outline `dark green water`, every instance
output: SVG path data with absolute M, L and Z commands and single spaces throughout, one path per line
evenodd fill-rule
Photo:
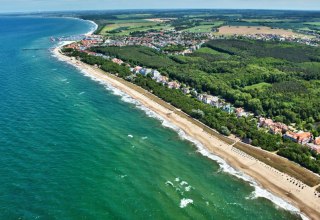
M 52 46 L 49 41 L 49 37 L 84 33 L 90 29 L 90 24 L 81 20 L 46 18 L 10 18 L 0 17 L 0 199 L 0 219 L 194 219 L 299 219 L 298 215 L 281 208 L 262 196 L 271 198 L 283 207 L 289 206 L 260 188 L 230 174 L 236 172 L 221 161 L 221 165 L 197 152 L 196 146 L 187 141 L 182 140 L 178 133 L 163 126 L 161 121 L 148 116 L 145 111 L 135 105 L 130 98 L 121 96 L 95 81 L 85 76 L 76 69 L 55 59 L 48 50 L 25 51 L 21 48 L 48 48 Z M 191 202 L 183 207 L 182 201 Z

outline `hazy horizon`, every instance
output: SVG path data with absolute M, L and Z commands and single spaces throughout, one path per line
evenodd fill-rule
M 0 13 L 29 12 L 41 12 L 64 11 L 75 11 L 98 10 L 138 10 L 175 9 L 218 9 L 251 10 L 295 10 L 318 11 L 320 10 L 320 1 L 314 0 L 305 1 L 299 0 L 271 0 L 267 2 L 259 2 L 252 0 L 230 0 L 227 2 L 222 2 L 215 0 L 192 0 L 176 1 L 164 0 L 160 1 L 148 0 L 137 0 L 133 1 L 123 0 L 114 1 L 108 0 L 91 0 L 89 4 L 86 0 L 58 0 L 54 1 L 46 0 L 3 0 L 1 10 L 0 8 Z

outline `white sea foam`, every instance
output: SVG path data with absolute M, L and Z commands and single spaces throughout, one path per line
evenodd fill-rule
M 185 187 L 185 191 L 188 192 L 191 190 L 191 186 L 190 185 Z
M 193 204 L 193 200 L 192 199 L 188 199 L 184 198 L 182 200 L 181 198 L 180 204 L 180 208 L 184 208 L 188 206 L 189 204 Z
M 164 184 L 169 185 L 173 187 L 174 187 L 174 184 L 170 181 L 165 181 L 167 182 Z
M 277 196 L 259 186 L 255 180 L 249 176 L 237 170 L 232 167 L 225 161 L 221 158 L 215 155 L 210 152 L 197 140 L 189 136 L 181 129 L 175 125 L 166 120 L 162 117 L 151 110 L 144 106 L 138 101 L 133 98 L 127 94 L 109 84 L 104 81 L 97 78 L 88 73 L 84 70 L 77 66 L 74 66 L 82 73 L 86 76 L 104 85 L 106 89 L 110 91 L 115 95 L 120 96 L 122 101 L 135 105 L 139 109 L 143 110 L 147 116 L 157 119 L 162 122 L 163 126 L 171 129 L 177 132 L 180 138 L 184 140 L 187 140 L 194 144 L 197 148 L 199 153 L 208 158 L 215 161 L 219 164 L 221 170 L 247 182 L 254 188 L 254 192 L 252 194 L 249 198 L 254 199 L 260 197 L 265 198 L 273 202 L 276 206 L 289 211 L 300 215 L 302 219 L 308 219 L 299 209 Z
M 181 180 L 177 177 L 176 179 L 175 177 L 175 181 L 178 182 Z
M 182 186 L 187 185 L 189 184 L 185 181 L 182 181 L 180 184 Z
M 133 135 L 129 134 L 128 136 L 129 138 L 133 138 Z
M 86 34 L 86 35 L 90 35 L 94 33 L 98 28 L 98 25 L 94 22 L 90 20 L 84 20 L 91 23 L 92 25 L 92 26 L 89 32 L 87 33 Z

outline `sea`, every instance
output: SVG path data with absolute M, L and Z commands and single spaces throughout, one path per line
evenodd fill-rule
M 200 143 L 187 136 L 180 130 L 123 93 L 90 77 L 84 72 L 54 57 L 51 49 L 62 42 L 51 42 L 49 38 L 85 34 L 97 27 L 91 22 L 78 19 L 65 18 L 0 16 L 0 219 L 175 219 L 278 219 L 300 219 L 304 216 L 294 207 L 260 187 L 254 180 L 229 166 L 220 158 L 207 152 Z

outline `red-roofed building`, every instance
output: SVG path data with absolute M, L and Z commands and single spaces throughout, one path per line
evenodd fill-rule
M 301 144 L 305 144 L 309 143 L 312 139 L 312 134 L 309 132 L 302 132 L 296 133 L 289 131 L 282 137 L 289 139 L 293 141 Z
M 113 62 L 119 65 L 123 64 L 124 63 L 121 59 L 113 58 L 112 61 Z

